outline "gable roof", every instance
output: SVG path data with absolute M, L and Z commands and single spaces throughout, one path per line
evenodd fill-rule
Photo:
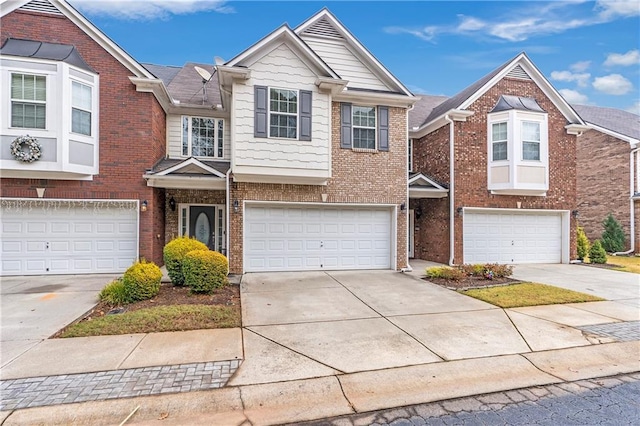
M 9 0 L 2 3 L 0 13 L 0 18 L 14 11 L 21 10 L 58 15 L 63 15 L 75 24 L 91 38 L 133 73 L 136 77 L 155 78 L 154 76 L 123 49 L 101 31 L 65 0 Z
M 216 106 L 222 104 L 218 80 L 218 75 L 214 66 L 205 64 L 198 64 L 189 62 L 180 68 L 171 81 L 167 86 L 167 90 L 173 99 L 179 101 L 180 104 L 195 105 Z M 205 85 L 206 89 L 206 95 L 203 102 L 203 79 L 194 68 L 197 66 L 204 69 L 213 75 Z
M 419 97 L 418 101 L 414 104 L 414 108 L 409 113 L 409 130 L 420 127 L 425 121 L 425 117 L 428 117 L 433 109 L 450 98 L 441 95 L 437 96 L 422 94 L 415 94 Z
M 411 91 L 405 86 L 374 56 L 326 7 L 295 28 L 295 33 L 299 35 L 311 30 L 316 35 L 325 36 L 338 35 L 342 36 L 351 47 L 365 59 L 365 66 L 381 79 L 394 88 L 391 92 L 396 92 L 413 97 Z
M 307 60 L 308 64 L 315 68 L 319 75 L 340 79 L 340 76 L 333 70 L 286 24 L 284 24 L 230 60 L 225 63 L 225 66 L 241 66 L 255 56 L 260 54 L 263 50 L 280 43 L 285 43 L 290 47 L 292 47 Z
M 162 80 L 166 87 L 168 86 L 176 75 L 177 75 L 183 67 L 175 66 L 169 66 L 146 63 L 141 64 L 156 77 Z
M 576 112 L 564 99 L 538 69 L 524 52 L 522 52 L 461 91 L 457 94 L 433 108 L 425 118 L 420 126 L 422 128 L 443 117 L 452 110 L 464 110 L 503 78 L 509 76 L 517 78 L 528 78 L 534 81 L 551 101 L 556 105 L 570 124 L 585 124 Z
M 611 108 L 586 105 L 580 105 L 574 104 L 573 107 L 588 124 L 597 126 L 596 130 L 606 130 L 615 133 L 611 135 L 632 143 L 638 143 L 640 140 L 640 116 L 627 111 Z

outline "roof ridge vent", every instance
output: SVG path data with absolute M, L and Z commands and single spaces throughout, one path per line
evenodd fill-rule
M 18 10 L 33 12 L 37 12 L 57 15 L 60 16 L 64 16 L 62 12 L 54 5 L 48 0 L 33 0 L 20 7 Z
M 531 80 L 531 78 L 528 74 L 522 67 L 522 66 L 518 64 L 511 70 L 506 74 L 506 77 L 521 79 L 527 80 Z
M 343 37 L 336 29 L 326 17 L 322 17 L 310 26 L 303 31 L 302 35 L 317 36 L 330 38 L 343 39 Z

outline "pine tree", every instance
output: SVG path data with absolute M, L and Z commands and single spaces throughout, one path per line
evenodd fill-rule
M 601 264 L 605 264 L 607 260 L 606 253 L 600 241 L 601 240 L 596 240 L 591 246 L 589 254 L 589 258 L 591 263 Z
M 582 227 L 577 227 L 577 256 L 579 260 L 584 260 L 588 256 L 591 244 Z
M 619 222 L 614 218 L 612 214 L 609 214 L 603 223 L 604 231 L 602 235 L 602 245 L 605 251 L 611 253 L 620 252 L 624 250 L 625 246 L 625 234 Z

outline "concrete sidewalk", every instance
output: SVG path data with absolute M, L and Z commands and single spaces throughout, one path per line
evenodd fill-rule
M 248 420 L 254 424 L 281 424 L 499 391 L 640 371 L 640 334 L 637 308 L 616 301 L 503 310 L 420 280 L 418 272 L 411 275 L 383 271 L 279 274 L 252 274 L 244 277 L 242 287 L 243 329 L 47 340 L 1 369 L 3 405 L 9 392 L 34 395 L 29 407 L 2 411 L 3 424 L 119 424 L 138 406 L 128 424 L 147 424 L 166 417 L 172 424 L 240 424 Z M 239 367 L 224 388 L 216 389 Z M 613 333 L 601 332 L 608 327 Z

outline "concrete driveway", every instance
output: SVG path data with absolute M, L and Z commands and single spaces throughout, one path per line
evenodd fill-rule
M 101 274 L 95 275 L 20 276 L 16 277 L 2 277 L 0 285 L 0 305 L 1 311 L 0 344 L 2 348 L 0 359 L 0 366 L 4 366 L 11 361 L 74 320 L 97 304 L 97 294 L 107 283 L 117 276 Z
M 608 300 L 640 308 L 640 275 L 631 273 L 581 265 L 565 264 L 531 264 L 529 265 L 518 265 L 514 267 L 513 278 L 521 280 L 548 284 L 602 297 Z
M 602 324 L 633 320 L 638 310 L 631 308 L 598 313 L 598 305 L 554 311 L 541 310 L 534 312 L 502 309 L 426 282 L 418 277 L 390 271 L 342 271 L 338 272 L 318 272 L 247 274 L 243 277 L 241 288 L 245 361 L 231 381 L 231 386 L 301 379 L 474 358 L 481 358 L 590 345 L 601 341 L 595 341 L 575 327 L 587 324 Z

